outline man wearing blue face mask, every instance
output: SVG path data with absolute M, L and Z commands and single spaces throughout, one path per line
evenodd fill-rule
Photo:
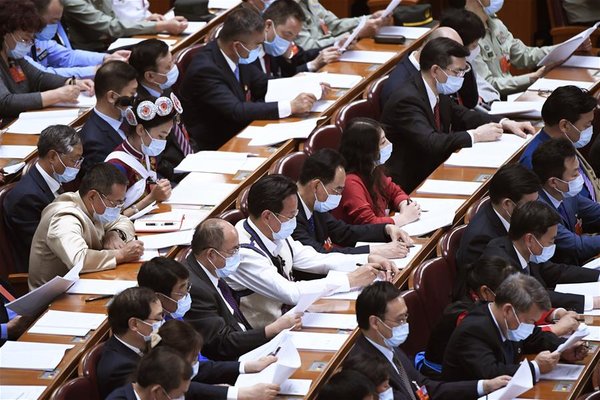
M 364 355 L 370 357 L 375 357 L 388 365 L 389 377 L 389 383 L 393 392 L 393 398 L 397 400 L 428 398 L 432 400 L 441 399 L 474 399 L 487 394 L 506 385 L 510 377 L 505 376 L 499 376 L 493 379 L 467 380 L 460 382 L 444 382 L 431 379 L 423 375 L 416 370 L 412 362 L 400 347 L 407 339 L 409 335 L 409 311 L 400 290 L 388 282 L 376 282 L 363 289 L 356 302 L 356 316 L 360 332 L 354 346 L 350 352 L 349 357 Z M 423 393 L 428 393 L 428 397 L 422 397 Z M 425 318 L 422 314 L 415 318 Z
M 600 251 L 600 236 L 594 235 L 600 228 L 600 204 L 580 194 L 585 184 L 585 180 L 580 171 L 580 165 L 575 148 L 569 139 L 563 137 L 549 140 L 538 147 L 533 154 L 532 160 L 533 170 L 538 176 L 543 186 L 538 198 L 551 206 L 559 213 L 561 220 L 556 241 L 557 247 L 557 253 L 553 260 L 557 262 L 563 262 L 576 265 L 582 265 L 589 259 L 596 256 Z
M 529 143 L 519 161 L 528 168 L 532 168 L 532 156 L 535 150 L 543 143 L 553 138 L 568 138 L 577 149 L 587 146 L 593 135 L 593 127 L 594 113 L 597 107 L 597 101 L 591 94 L 575 86 L 563 86 L 555 90 L 546 100 L 542 108 L 542 116 L 545 126 Z M 579 171 L 584 180 L 584 186 L 579 194 L 593 201 L 600 201 L 600 184 L 594 170 L 578 150 L 576 150 L 579 163 Z
M 61 125 L 53 125 L 43 130 L 40 135 L 37 146 L 39 159 L 33 168 L 18 181 L 15 187 L 6 195 L 3 206 L 5 211 L 4 215 L 7 226 L 13 234 L 14 256 L 18 271 L 27 272 L 29 264 L 29 254 L 33 236 L 38 225 L 44 208 L 63 192 L 62 184 L 73 181 L 76 177 L 82 161 L 83 149 L 79 135 L 72 127 Z
M 125 195 L 127 179 L 114 165 L 103 163 L 93 167 L 83 179 L 78 192 L 72 193 L 64 193 L 57 197 L 55 201 L 45 208 L 32 240 L 29 264 L 29 285 L 32 290 L 57 276 L 63 276 L 78 263 L 83 263 L 82 273 L 111 269 L 122 263 L 138 260 L 144 251 L 142 242 L 135 240 L 135 233 L 132 221 L 120 214 Z
M 446 348 L 441 379 L 453 381 L 468 379 L 487 379 L 499 375 L 513 375 L 519 367 L 522 357 L 526 354 L 537 354 L 532 361 L 528 361 L 534 383 L 540 379 L 540 375 L 552 371 L 559 361 L 574 362 L 581 360 L 587 355 L 587 348 L 581 343 L 571 347 L 561 353 L 553 351 L 565 340 L 549 332 L 544 332 L 534 325 L 544 311 L 550 310 L 550 300 L 546 291 L 538 281 L 532 277 L 521 274 L 513 274 L 505 279 L 496 290 L 495 301 L 483 304 L 469 313 L 454 331 Z
M 532 134 L 536 131 L 529 122 L 517 122 L 506 118 L 502 119 L 476 110 L 471 110 L 452 101 L 448 96 L 461 89 L 464 75 L 470 70 L 465 58 L 470 54 L 467 49 L 452 39 L 440 37 L 428 42 L 420 52 L 420 72 L 410 79 L 403 88 L 392 95 L 382 111 L 381 122 L 394 149 L 391 157 L 386 164 L 392 175 L 392 179 L 409 194 L 455 151 L 465 147 L 471 147 L 475 143 L 499 140 L 504 130 L 524 138 L 527 132 Z

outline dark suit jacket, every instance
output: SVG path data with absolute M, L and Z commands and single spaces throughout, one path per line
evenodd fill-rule
M 27 174 L 23 176 L 13 189 L 7 194 L 4 200 L 4 214 L 5 222 L 12 237 L 12 241 L 17 270 L 20 272 L 27 272 L 29 264 L 29 255 L 33 236 L 40 220 L 43 209 L 55 199 L 53 194 L 36 166 L 33 166 Z
M 199 150 L 216 150 L 238 133 L 254 120 L 268 120 L 279 119 L 278 103 L 274 102 L 265 103 L 264 99 L 267 89 L 267 76 L 254 65 L 239 65 L 240 82 L 239 83 L 215 41 L 209 43 L 199 51 L 186 70 L 180 89 L 180 98 L 184 109 L 183 120 L 188 132 L 195 141 Z M 252 101 L 246 101 L 247 95 Z
M 382 112 L 381 121 L 385 128 L 387 137 L 394 144 L 394 150 L 390 159 L 386 164 L 391 173 L 392 179 L 409 194 L 455 151 L 461 148 L 472 146 L 472 140 L 466 130 L 476 128 L 484 123 L 497 122 L 501 119 L 456 104 L 446 95 L 439 95 L 439 103 L 441 122 L 441 133 L 436 130 L 434 116 L 421 75 L 417 74 L 404 85 L 402 90 L 395 93 L 386 104 Z
M 6 310 L 5 304 L 9 302 L 9 300 L 0 294 L 0 324 L 5 324 L 9 322 L 9 318 L 7 308 Z M 8 291 L 12 294 L 12 286 L 1 277 L 0 276 L 0 284 Z M 0 347 L 5 343 L 5 340 L 0 339 Z
M 299 200 L 297 220 L 297 226 L 292 235 L 293 238 L 301 243 L 312 247 L 319 252 L 324 253 L 328 252 L 323 245 L 328 237 L 336 246 L 329 251 L 334 252 L 338 252 L 348 254 L 358 254 L 369 253 L 369 246 L 354 247 L 357 241 L 374 242 L 385 242 L 390 240 L 385 231 L 386 224 L 351 225 L 335 218 L 328 212 L 313 212 L 314 228 L 314 232 L 310 232 L 308 219 L 303 206 Z
M 512 346 L 512 354 L 508 354 L 504 351 L 501 336 L 488 308 L 488 304 L 484 303 L 473 310 L 465 317 L 461 324 L 456 327 L 447 345 L 443 363 L 442 380 L 455 381 L 467 379 L 491 379 L 501 375 L 513 375 L 519 367 L 519 361 L 524 354 L 536 354 L 545 350 L 554 351 L 564 340 L 549 332 L 543 332 L 539 327 L 535 327 L 533 333 L 526 340 L 517 342 L 509 342 Z M 531 364 L 532 374 L 535 372 Z
M 268 60 L 269 64 L 270 74 L 269 78 L 291 77 L 301 72 L 308 72 L 307 63 L 311 61 L 317 57 L 321 49 L 315 49 L 305 50 L 297 45 L 298 51 L 299 52 L 290 59 L 283 56 L 274 57 L 269 55 L 265 59 L 265 65 Z M 262 67 L 258 58 L 253 64 L 262 71 Z
M 82 142 L 84 159 L 79 176 L 81 177 L 95 164 L 103 162 L 105 159 L 123 140 L 117 131 L 116 131 L 93 110 L 83 126 L 80 134 Z
M 411 381 L 415 381 L 420 386 L 425 385 L 431 400 L 454 400 L 458 399 L 465 400 L 478 398 L 477 391 L 477 380 L 458 382 L 445 382 L 433 380 L 426 377 L 419 373 L 415 368 L 412 362 L 401 349 L 396 348 L 395 352 L 407 374 L 408 378 L 411 383 L 411 388 L 414 388 Z M 362 354 L 366 354 L 372 357 L 376 357 L 389 366 L 388 371 L 390 376 L 389 383 L 393 390 L 395 400 L 406 400 L 410 399 L 409 395 L 404 388 L 399 375 L 394 367 L 389 363 L 388 359 L 365 338 L 361 333 L 350 353 L 350 357 Z
M 118 388 L 111 393 L 105 400 L 136 400 L 137 398 L 134 392 L 132 383 L 127 384 Z
M 462 236 L 456 256 L 457 274 L 457 278 L 455 282 L 454 295 L 455 301 L 461 298 L 465 295 L 466 285 L 466 270 L 469 264 L 473 263 L 479 259 L 488 243 L 495 238 L 507 235 L 507 231 L 493 209 L 491 202 L 488 202 L 485 206 L 481 208 L 469 223 Z
M 573 309 L 580 313 L 584 311 L 584 296 L 580 295 L 565 293 L 561 293 L 553 291 L 554 287 L 559 283 L 574 283 L 593 282 L 598 281 L 600 271 L 580 267 L 572 265 L 559 264 L 550 261 L 540 264 L 529 262 L 530 274 L 534 277 L 548 289 L 553 308 L 554 307 L 562 307 L 568 309 Z M 520 268 L 520 263 L 512 242 L 507 236 L 494 239 L 490 242 L 484 251 L 482 255 L 491 256 L 499 256 L 510 262 L 516 269 Z
M 407 55 L 395 66 L 383 86 L 380 96 L 380 107 L 383 108 L 392 95 L 402 87 L 411 78 L 418 74 L 418 70 L 414 66 Z M 463 85 L 458 93 L 464 106 L 471 109 L 478 105 L 479 97 L 476 79 L 473 69 L 465 75 Z
M 131 375 L 135 370 L 141 358 L 137 353 L 127 347 L 112 335 L 105 343 L 100 359 L 97 366 L 97 380 L 100 394 L 102 399 L 106 398 L 112 391 L 130 382 L 131 382 Z
M 566 219 L 560 212 L 561 222 L 558 226 L 558 232 L 555 242 L 557 246 L 555 255 L 552 260 L 558 262 L 576 265 L 582 265 L 589 259 L 600 253 L 600 235 L 579 235 L 575 233 L 575 228 L 578 219 L 582 219 L 584 232 L 590 232 L 597 233 L 600 229 L 600 204 L 580 195 L 574 197 L 564 198 L 563 202 L 567 217 Z M 558 212 L 554 207 L 545 192 L 542 189 L 539 193 L 539 200 L 545 202 Z
M 225 303 L 210 280 L 192 254 L 187 259 L 186 266 L 190 273 L 192 305 L 190 310 L 185 314 L 184 319 L 191 324 L 203 335 L 204 343 L 202 353 L 207 357 L 214 360 L 231 360 L 236 359 L 241 355 L 267 342 L 264 329 L 265 328 L 242 330 L 235 316 L 231 314 Z

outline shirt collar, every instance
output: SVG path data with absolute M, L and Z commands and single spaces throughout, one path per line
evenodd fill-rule
M 408 58 L 411 63 L 416 69 L 418 71 L 420 71 L 420 64 L 418 60 L 416 59 L 416 55 L 417 51 L 413 51 L 408 57 Z
M 513 243 L 513 247 L 518 257 L 520 264 L 520 265 L 523 270 L 528 266 L 528 262 L 521 254 L 518 250 Z
M 391 364 L 395 366 L 394 362 L 393 361 L 393 357 L 394 355 L 393 350 L 390 349 L 377 343 L 366 336 L 365 337 L 367 341 L 368 341 L 379 351 L 388 359 Z
M 235 74 L 235 71 L 238 67 L 238 65 L 234 62 L 219 48 L 220 51 L 224 57 L 232 72 Z
M 249 217 L 247 220 L 250 227 L 254 230 L 269 252 L 273 255 L 279 254 L 279 250 L 283 242 L 279 240 L 273 241 L 264 235 L 256 226 Z
M 142 84 L 141 86 L 147 90 L 150 95 L 157 98 L 162 96 L 162 93 L 161 93 L 154 89 L 148 86 Z
M 309 220 L 312 216 L 313 213 L 310 210 L 302 198 L 302 196 L 300 195 L 298 195 L 301 204 L 305 212 L 307 220 Z
M 558 209 L 562 202 L 562 200 L 558 200 L 547 192 L 544 188 L 543 190 L 545 194 L 546 194 L 553 206 L 557 209 Z
M 139 396 L 135 390 L 135 387 L 132 386 L 135 398 L 137 399 L 135 400 L 141 400 L 140 396 Z M 133 383 L 130 384 L 133 385 Z
M 122 123 L 122 119 L 115 119 L 101 112 L 96 108 L 94 108 L 95 113 L 102 119 L 110 125 L 121 137 L 124 141 L 126 138 L 124 132 L 122 132 L 120 128 Z
M 42 176 L 44 180 L 55 197 L 56 197 L 61 186 L 59 182 L 49 175 L 39 164 L 40 163 L 36 163 L 36 167 Z
M 116 335 L 114 335 L 115 338 L 124 345 L 128 348 L 135 352 L 135 353 L 141 357 L 145 354 L 139 349 L 138 348 L 127 343 Z
M 502 224 L 508 233 L 510 227 L 510 223 L 492 206 L 492 208 L 493 210 L 500 220 Z
M 507 340 L 502 331 L 491 309 L 491 303 L 488 303 L 487 306 L 493 321 L 496 326 L 497 329 L 500 334 L 502 342 L 504 342 Z
M 208 277 L 211 282 L 215 287 L 216 288 L 218 288 L 218 283 L 219 279 L 216 277 L 207 269 L 201 264 L 199 260 L 196 259 L 196 260 L 198 264 L 202 269 Z
M 438 97 L 433 91 L 422 75 L 421 75 L 423 82 L 425 86 L 430 105 L 431 109 L 433 110 L 438 101 Z

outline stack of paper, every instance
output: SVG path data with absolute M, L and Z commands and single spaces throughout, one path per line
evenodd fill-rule
M 447 180 L 442 180 L 428 179 L 417 189 L 417 193 L 452 195 L 457 195 L 470 196 L 481 186 L 482 182 L 455 181 Z
M 175 173 L 188 172 L 198 172 L 228 174 L 234 174 L 240 170 L 248 170 L 248 163 L 249 159 L 257 158 L 253 160 L 254 164 L 261 164 L 267 159 L 258 157 L 254 157 L 249 153 L 242 153 L 222 151 L 200 151 L 200 152 L 187 155 L 175 169 Z
M 402 229 L 412 236 L 420 236 L 436 230 L 443 227 L 451 225 L 454 221 L 456 212 L 465 201 L 461 199 L 446 199 L 424 198 L 415 198 L 411 199 L 419 204 L 422 210 L 420 218 L 416 221 L 402 226 Z
M 541 110 L 544 103 L 543 101 L 494 101 L 491 106 L 491 110 L 487 113 L 491 115 L 501 115 L 505 116 L 510 115 L 519 115 L 525 118 L 532 118 L 541 119 Z
M 196 173 L 194 172 L 187 175 L 173 190 L 171 196 L 165 203 L 176 204 L 199 205 L 212 206 L 219 204 L 239 186 L 234 184 L 215 182 L 208 184 L 202 173 Z
M 600 25 L 598 21 L 596 24 L 571 38 L 555 46 L 549 54 L 548 54 L 538 62 L 538 66 L 544 66 L 565 61 L 570 56 L 576 51 L 581 44 L 583 44 Z
M 36 146 L 20 145 L 0 145 L 0 158 L 5 158 L 24 159 L 36 150 L 37 148 Z
M 348 338 L 348 334 L 313 333 L 315 332 L 303 332 L 291 331 L 290 333 L 293 342 L 296 348 L 300 349 L 318 351 L 338 351 Z
M 566 62 L 561 65 L 567 67 L 571 67 L 593 69 L 600 69 L 600 57 L 594 56 L 582 56 L 572 55 Z
M 96 96 L 91 96 L 86 92 L 82 92 L 78 97 L 77 102 L 73 103 L 58 103 L 53 106 L 60 107 L 71 107 L 90 108 L 95 107 L 96 103 Z
M 29 333 L 44 334 L 78 336 L 85 336 L 91 330 L 96 330 L 106 318 L 106 314 L 93 313 L 73 312 L 49 310 L 29 329 Z
M 0 349 L 0 368 L 28 369 L 52 371 L 56 368 L 64 356 L 66 350 L 73 348 L 75 345 L 43 343 L 18 341 L 7 341 Z
M 359 75 L 333 73 L 323 72 L 318 73 L 305 73 L 302 75 L 313 77 L 311 78 L 320 83 L 325 83 L 334 88 L 341 88 L 348 89 L 353 87 L 361 81 L 363 77 Z
M 322 96 L 322 88 L 319 82 L 311 76 L 303 75 L 288 78 L 272 79 L 268 80 L 267 92 L 265 98 L 265 102 L 276 102 L 283 101 L 290 102 L 302 93 L 306 93 L 314 95 L 319 100 Z
M 229 9 L 234 7 L 241 3 L 241 0 L 209 0 L 208 3 L 208 8 L 211 9 Z
M 353 62 L 375 64 L 381 64 L 385 63 L 394 57 L 397 54 L 393 52 L 377 51 L 351 50 L 343 53 L 339 59 L 339 61 L 346 62 Z
M 39 398 L 46 388 L 46 386 L 28 386 L 6 385 L 2 385 L 2 389 L 0 391 L 0 400 L 14 400 L 18 399 L 29 400 L 35 400 Z
M 541 374 L 540 379 L 545 380 L 577 380 L 583 371 L 585 367 L 584 365 L 568 364 L 563 364 L 559 363 L 552 371 L 544 374 Z
M 319 292 L 315 292 L 311 293 L 304 293 L 300 294 L 299 298 L 295 306 L 289 310 L 286 314 L 297 313 L 302 313 L 306 311 L 315 301 L 322 297 L 323 293 Z M 336 288 L 330 288 L 333 290 Z M 332 291 L 328 291 L 329 294 Z
M 557 284 L 555 288 L 556 292 L 577 294 L 587 296 L 598 296 L 600 292 L 600 282 L 590 282 L 588 283 L 583 283 L 561 284 Z
M 79 279 L 74 285 L 70 287 L 67 293 L 72 294 L 86 294 L 109 295 L 115 295 L 126 289 L 137 285 L 137 281 L 123 280 L 112 280 L 90 279 Z
M 399 269 L 405 269 L 409 264 L 420 251 L 422 249 L 422 245 L 416 243 L 413 247 L 409 248 L 409 252 L 406 257 L 403 258 L 391 259 Z M 383 243 L 361 242 L 357 242 L 356 247 L 367 245 L 380 245 Z M 408 233 L 412 236 L 415 234 Z M 402 229 L 406 228 L 403 225 Z
M 79 113 L 79 109 L 72 109 L 68 110 L 41 111 L 25 112 L 21 113 L 16 121 L 7 127 L 7 132 L 21 134 L 39 134 L 46 126 L 59 124 L 62 125 L 69 125 L 78 118 Z
M 380 28 L 377 34 L 384 36 L 394 36 L 401 35 L 408 39 L 416 39 L 428 33 L 432 29 L 424 27 L 415 27 L 393 26 L 385 26 Z
M 319 118 L 311 118 L 300 121 L 284 123 L 276 123 L 268 124 L 260 128 L 251 130 L 254 135 L 248 146 L 269 146 L 292 139 L 306 139 L 315 128 Z M 245 136 L 239 135 L 240 138 Z
M 7 173 L 8 175 L 13 174 L 21 170 L 26 164 L 25 162 L 16 162 L 16 163 L 4 166 L 2 169 L 6 175 Z
M 590 327 L 583 323 L 581 323 L 578 328 L 574 333 L 570 335 L 568 339 L 560 345 L 558 347 L 555 352 L 561 353 L 571 347 L 590 334 Z
M 531 91 L 547 91 L 551 92 L 560 87 L 569 85 L 573 85 L 583 89 L 589 90 L 593 85 L 594 87 L 594 82 L 583 81 L 565 80 L 542 78 L 540 78 L 532 85 L 526 90 Z
M 315 313 L 305 313 L 302 318 L 302 326 L 308 328 L 328 328 L 346 330 L 353 330 L 357 325 L 356 316 L 352 314 Z
M 504 164 L 516 153 L 523 147 L 524 147 L 533 136 L 529 134 L 527 138 L 522 138 L 516 135 L 510 134 L 503 134 L 499 141 L 489 142 L 475 142 L 471 148 L 463 148 L 451 155 L 444 163 L 445 165 L 467 167 L 490 168 L 498 168 Z
M 143 243 L 145 249 L 160 249 L 168 247 L 183 245 L 190 245 L 194 232 L 193 228 L 189 230 L 172 232 L 166 233 L 141 236 L 139 238 Z
M 506 387 L 497 390 L 487 395 L 479 398 L 479 400 L 512 400 L 533 387 L 533 379 L 528 361 L 523 361 L 519 368 L 507 385 Z
M 206 26 L 207 22 L 192 21 L 188 21 L 188 27 L 183 31 L 183 35 L 189 35 L 197 32 L 201 29 Z
M 145 38 L 120 38 L 116 40 L 108 47 L 108 51 L 110 51 L 123 47 L 133 46 L 145 40 Z M 158 39 L 166 43 L 169 47 L 177 43 L 177 40 L 171 39 Z

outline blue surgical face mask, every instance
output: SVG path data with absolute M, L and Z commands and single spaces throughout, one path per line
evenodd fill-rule
M 245 58 L 241 57 L 238 51 L 234 48 L 235 52 L 238 57 L 238 63 L 243 65 L 244 64 L 250 64 L 252 63 L 259 57 L 260 53 L 260 46 L 252 50 L 247 49 L 240 41 L 240 44 L 245 50 L 249 52 L 249 55 Z
M 315 194 L 315 198 L 314 209 L 319 212 L 327 212 L 336 208 L 337 208 L 341 200 L 342 196 L 337 194 L 329 194 L 324 184 L 320 180 L 319 182 L 323 187 L 328 196 L 326 200 L 322 202 L 318 200 L 316 196 L 316 191 Z
M 263 42 L 263 46 L 266 53 L 272 56 L 277 57 L 283 55 L 291 45 L 291 42 L 288 41 L 279 36 L 275 30 L 275 28 L 273 25 L 275 36 L 272 42 L 268 42 L 266 38 L 266 32 L 265 35 L 265 41 Z
M 284 240 L 290 236 L 291 236 L 294 231 L 296 227 L 296 217 L 290 219 L 285 222 L 281 222 L 281 221 L 274 212 L 273 214 L 280 224 L 280 229 L 278 232 L 274 232 L 269 226 L 272 232 L 274 240 Z
M 507 330 L 507 340 L 518 342 L 526 339 L 532 334 L 535 327 L 535 324 L 521 323 L 515 311 L 511 306 L 512 311 L 516 318 L 519 323 L 517 329 L 511 330 L 508 326 L 507 320 L 505 318 L 505 323 Z
M 394 388 L 390 387 L 388 389 L 378 395 L 379 400 L 394 400 L 394 396 L 393 389 Z
M 504 0 L 490 0 L 490 5 L 487 7 L 483 6 L 483 5 L 480 0 L 478 0 L 480 4 L 488 15 L 493 15 L 497 13 L 503 6 Z
M 393 149 L 393 145 L 394 144 L 390 143 L 389 144 L 380 149 L 380 157 L 378 162 L 380 165 L 385 163 L 391 156 Z
M 225 278 L 233 274 L 237 269 L 241 261 L 241 256 L 239 251 L 236 251 L 236 253 L 230 257 L 225 257 L 219 252 L 215 248 L 215 250 L 221 257 L 225 259 L 225 266 L 221 268 L 217 268 L 213 263 L 213 267 L 215 267 L 215 271 L 216 275 L 220 278 Z M 212 265 L 212 260 L 211 263 Z
M 197 375 L 199 371 L 199 361 L 196 361 L 192 366 L 193 373 L 190 379 L 192 379 L 197 376 Z
M 51 40 L 56 36 L 58 29 L 58 24 L 47 24 L 41 31 L 36 34 L 36 38 L 41 41 L 46 41 Z
M 530 254 L 530 261 L 536 263 L 542 263 L 546 262 L 551 259 L 554 255 L 556 247 L 556 244 L 546 247 L 542 246 L 540 242 L 534 237 L 534 238 L 538 244 L 542 247 L 542 254 L 538 255 L 533 254 L 530 249 L 531 256 Z
M 448 79 L 443 83 L 436 80 L 436 86 L 439 93 L 446 95 L 452 94 L 458 92 L 462 86 L 464 81 L 464 77 L 460 77 L 446 74 L 444 70 L 441 71 L 446 75 Z
M 386 338 L 380 333 L 386 345 L 391 348 L 398 347 L 406 341 L 409 334 L 409 323 L 407 322 L 392 328 L 391 328 L 380 319 L 381 323 L 385 326 L 392 331 L 392 338 Z
M 167 81 L 163 83 L 158 83 L 156 82 L 162 90 L 164 90 L 168 89 L 173 86 L 176 82 L 179 76 L 179 70 L 177 66 L 178 65 L 173 65 L 172 69 L 166 74 L 159 73 L 157 74 L 165 76 L 167 77 Z
M 580 173 L 576 178 L 568 182 L 564 181 L 560 179 L 559 180 L 568 184 L 568 191 L 566 192 L 561 192 L 563 196 L 567 198 L 576 196 L 580 193 L 583 188 L 584 184 L 584 179 L 583 177 Z
M 574 129 L 577 130 L 580 135 L 578 140 L 575 142 L 573 144 L 575 148 L 581 148 L 586 146 L 590 141 L 593 135 L 593 125 L 587 128 L 582 131 L 578 129 L 575 125 L 569 122 Z
M 95 210 L 92 203 L 93 215 L 96 220 L 102 224 L 107 224 L 115 222 L 119 218 L 121 211 L 121 207 L 117 206 L 118 207 L 108 207 L 101 196 L 100 198 L 102 202 L 105 207 L 105 211 L 101 214 L 98 214 Z
M 158 331 L 165 321 L 163 320 L 157 321 L 151 324 L 145 321 L 141 320 L 140 321 L 147 325 L 151 325 L 152 326 L 152 330 L 150 334 L 149 335 L 145 335 L 141 334 L 138 330 L 137 333 L 139 334 L 143 337 L 145 342 L 150 342 L 152 338 L 152 336 L 158 333 Z
M 175 318 L 183 318 L 184 315 L 190 310 L 192 302 L 190 293 L 187 293 L 186 296 L 177 301 L 177 310 L 170 314 Z
M 141 146 L 143 153 L 149 156 L 157 156 L 161 154 L 164 150 L 166 146 L 167 140 L 156 139 L 151 136 L 148 131 L 144 128 L 145 133 L 152 139 L 150 145 L 146 146 L 142 140 Z
M 75 179 L 79 172 L 79 168 L 70 167 L 65 165 L 59 155 L 58 159 L 65 169 L 63 173 L 61 174 L 56 173 L 53 166 L 52 165 L 54 179 L 55 178 L 59 183 L 65 183 L 73 181 Z
M 16 44 L 14 49 L 8 51 L 11 58 L 16 59 L 21 59 L 30 54 L 31 49 L 32 45 L 31 43 L 24 43 L 16 39 L 16 38 L 12 32 L 11 35 Z

